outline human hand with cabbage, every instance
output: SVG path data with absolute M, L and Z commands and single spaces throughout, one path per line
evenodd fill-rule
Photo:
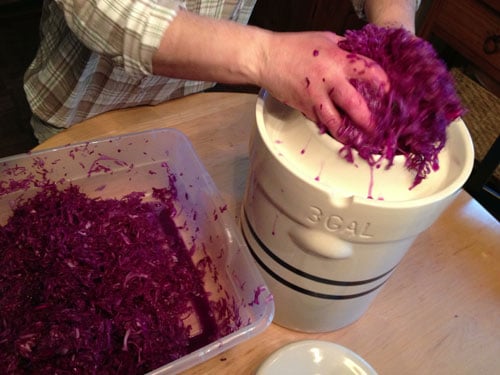
M 370 111 L 364 98 L 351 84 L 352 80 L 361 80 L 370 84 L 374 90 L 387 91 L 390 85 L 386 73 L 371 59 L 358 54 L 350 53 L 339 47 L 338 43 L 342 37 L 330 32 L 277 33 L 255 27 L 201 17 L 181 10 L 168 29 L 153 60 L 153 73 L 176 78 L 183 78 L 233 84 L 252 84 L 265 88 L 277 98 L 300 111 L 307 117 L 338 138 L 342 118 L 345 113 L 361 129 L 368 132 L 374 130 Z M 415 0 L 367 0 L 355 1 L 369 20 L 385 26 L 404 27 L 413 32 L 416 5 Z
M 369 83 L 376 90 L 387 91 L 389 87 L 388 77 L 379 64 L 368 58 L 345 50 L 339 47 L 339 42 L 345 39 L 331 32 L 302 32 L 300 33 L 276 33 L 270 36 L 269 41 L 270 47 L 266 49 L 267 53 L 259 72 L 259 85 L 266 88 L 274 97 L 290 106 L 300 110 L 305 116 L 317 124 L 321 129 L 329 131 L 333 136 L 338 137 L 338 132 L 342 123 L 342 118 L 346 114 L 361 128 L 368 132 L 374 127 L 371 123 L 371 113 L 364 98 L 351 83 L 354 80 L 362 80 Z

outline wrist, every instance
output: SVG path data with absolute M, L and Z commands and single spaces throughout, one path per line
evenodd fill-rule
M 245 47 L 239 49 L 240 55 L 237 61 L 239 67 L 240 73 L 247 83 L 261 87 L 264 83 L 266 79 L 265 77 L 268 70 L 271 49 L 275 38 L 275 33 L 271 31 L 256 27 L 250 26 L 241 26 L 245 28 L 245 37 L 243 42 Z
M 381 27 L 404 28 L 413 33 L 415 33 L 415 15 L 419 5 L 420 1 L 418 0 L 383 1 L 377 0 L 366 0 L 364 7 L 368 21 Z

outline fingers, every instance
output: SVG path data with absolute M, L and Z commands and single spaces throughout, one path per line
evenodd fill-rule
M 349 83 L 339 88 L 332 90 L 330 97 L 333 102 L 359 127 L 366 131 L 371 131 L 371 113 L 365 100 L 357 90 Z
M 342 123 L 342 117 L 347 116 L 361 129 L 368 132 L 374 131 L 374 125 L 371 112 L 365 98 L 361 92 L 356 88 L 362 85 L 371 87 L 370 92 L 375 96 L 380 97 L 389 91 L 390 87 L 389 81 L 386 73 L 377 63 L 363 56 L 354 54 L 347 54 L 347 63 L 344 67 L 344 76 L 339 79 L 335 82 L 336 86 L 332 87 L 328 92 L 328 96 L 331 102 L 331 106 L 323 104 L 324 110 L 318 114 L 318 121 L 324 125 L 334 137 L 339 138 L 339 130 Z M 352 84 L 358 82 L 356 87 Z M 367 95 L 365 90 L 364 95 Z
M 324 99 L 319 101 L 316 105 L 313 106 L 313 117 L 311 117 L 320 127 L 324 127 L 331 135 L 337 138 L 339 129 L 342 122 L 342 117 L 338 110 L 334 105 L 331 99 L 326 95 L 325 95 Z
M 387 92 L 389 88 L 387 75 L 379 65 L 369 58 L 349 52 L 339 47 L 338 44 L 343 38 L 332 33 L 318 32 L 309 33 L 273 34 L 273 45 L 278 47 L 269 49 L 270 58 L 263 60 L 273 62 L 260 69 L 262 75 L 261 86 L 265 87 L 279 99 L 298 110 L 321 127 L 328 130 L 333 137 L 340 138 L 339 131 L 347 117 L 362 130 L 369 132 L 373 130 L 372 117 L 369 106 L 365 100 L 366 92 Z M 363 88 L 360 93 L 356 88 Z M 370 89 L 371 85 L 375 90 Z
M 390 90 L 390 85 L 388 77 L 386 73 L 378 63 L 364 56 L 353 53 L 348 53 L 346 56 L 347 62 L 345 75 L 350 79 L 368 82 L 376 91 L 380 89 L 382 93 L 386 93 Z
M 371 121 L 371 113 L 366 102 L 360 93 L 346 79 L 344 82 L 328 90 L 324 90 L 311 93 L 312 106 L 312 110 L 305 112 L 306 116 L 316 123 L 321 127 L 325 127 L 333 137 L 339 139 L 339 131 L 343 121 L 343 117 L 348 116 L 357 126 L 366 131 L 371 132 L 373 127 Z

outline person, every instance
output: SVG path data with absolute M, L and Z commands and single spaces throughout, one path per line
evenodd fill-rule
M 31 121 L 36 138 L 41 142 L 65 128 L 106 111 L 140 105 L 153 105 L 164 101 L 202 91 L 218 83 L 255 85 L 266 89 L 275 97 L 300 111 L 310 119 L 325 126 L 334 136 L 341 123 L 340 113 L 346 113 L 361 128 L 370 131 L 370 112 L 365 101 L 349 82 L 353 78 L 362 78 L 379 87 L 389 87 L 385 71 L 365 57 L 354 64 L 347 59 L 347 52 L 338 47 L 337 43 L 342 37 L 331 32 L 274 32 L 247 24 L 256 0 L 87 0 L 44 0 L 40 29 L 40 46 L 33 62 L 25 73 L 24 89 L 33 114 Z M 419 0 L 351 0 L 359 15 L 380 26 L 403 27 L 414 32 L 415 15 Z M 360 70 L 359 64 L 366 65 Z

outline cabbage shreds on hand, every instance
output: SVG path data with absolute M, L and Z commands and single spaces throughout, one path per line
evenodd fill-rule
M 464 113 L 451 76 L 444 62 L 440 59 L 430 43 L 401 28 L 383 28 L 370 24 L 359 30 L 350 30 L 345 33 L 345 40 L 339 41 L 339 47 L 352 53 L 348 58 L 356 60 L 358 54 L 371 58 L 384 69 L 389 78 L 390 88 L 388 93 L 373 88 L 367 81 L 353 80 L 351 82 L 365 99 L 372 114 L 372 121 L 375 127 L 372 134 L 368 134 L 359 129 L 349 117 L 345 116 L 339 135 L 345 145 L 341 151 L 346 160 L 352 160 L 352 149 L 356 149 L 361 157 L 373 165 L 377 165 L 384 159 L 388 161 L 387 168 L 391 167 L 395 156 L 402 153 L 406 158 L 405 167 L 416 174 L 412 188 L 420 183 L 431 171 L 439 168 L 438 155 L 446 143 L 446 129 L 449 124 Z

